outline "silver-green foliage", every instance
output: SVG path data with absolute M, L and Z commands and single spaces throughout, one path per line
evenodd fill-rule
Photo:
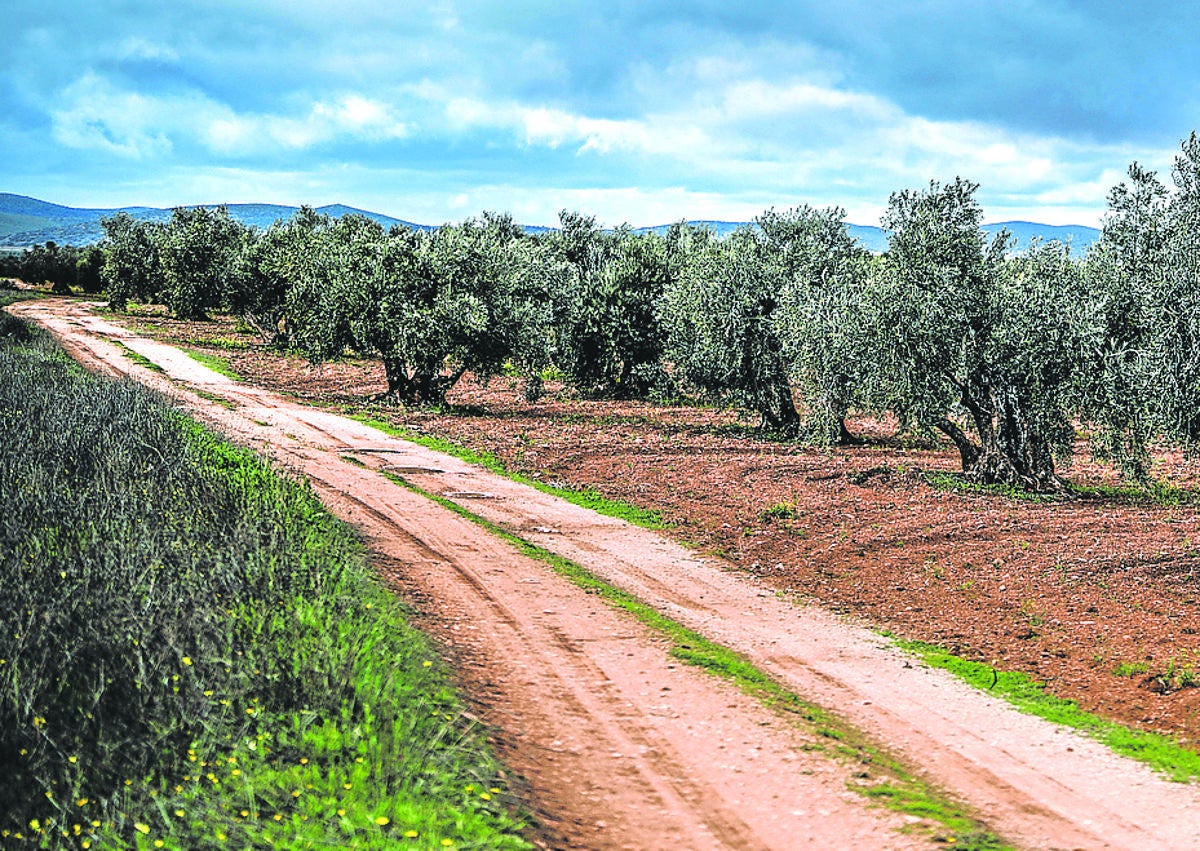
M 820 210 L 805 206 L 779 212 L 771 209 L 723 241 L 698 241 L 689 252 L 680 252 L 682 269 L 663 296 L 663 314 L 668 343 L 668 356 L 683 380 L 713 395 L 760 413 L 765 426 L 784 434 L 798 435 L 802 421 L 793 399 L 794 388 L 804 402 L 808 438 L 823 445 L 849 439 L 844 423 L 859 382 L 863 332 L 861 303 L 870 256 L 849 237 L 840 208 Z
M 662 366 L 664 335 L 658 315 L 658 303 L 674 272 L 669 240 L 652 233 L 634 234 L 627 226 L 609 232 L 601 229 L 594 218 L 562 210 L 560 214 L 561 229 L 546 240 L 571 267 L 573 274 L 560 280 L 563 286 L 553 293 L 555 330 L 554 360 L 572 384 L 590 392 L 637 398 L 664 388 L 665 376 Z
M 211 311 L 229 306 L 232 297 L 242 289 L 239 278 L 242 268 L 240 261 L 248 242 L 255 238 L 252 231 L 232 218 L 225 207 L 214 208 L 174 208 L 170 221 L 160 230 L 156 231 L 162 272 L 161 300 L 177 318 L 202 319 Z
M 313 259 L 317 232 L 330 227 L 332 218 L 318 214 L 310 207 L 305 206 L 289 219 L 277 222 L 260 235 L 246 240 L 239 261 L 239 270 L 235 279 L 237 284 L 230 292 L 229 307 L 268 344 L 284 344 L 288 342 L 290 331 L 287 320 L 287 303 L 289 291 L 299 281 Z
M 838 208 L 816 209 L 804 206 L 781 212 L 770 209 L 755 219 L 760 231 L 759 250 L 764 252 L 766 262 L 778 269 L 780 284 L 775 325 L 781 344 L 781 354 L 789 379 L 804 402 L 806 434 L 812 441 L 823 445 L 851 440 L 844 422 L 852 405 L 858 400 L 858 389 L 863 379 L 862 357 L 867 341 L 863 301 L 871 257 L 850 235 L 844 222 L 845 211 Z
M 1026 258 L 1005 260 L 1007 233 L 987 242 L 981 227 L 982 211 L 974 197 L 977 185 L 958 178 L 952 183 L 892 195 L 883 223 L 890 232 L 889 245 L 870 286 L 867 315 L 877 343 L 869 350 L 874 371 L 865 388 L 875 408 L 895 411 L 903 426 L 944 433 L 957 444 L 964 471 L 979 482 L 1012 484 L 1037 490 L 1059 488 L 1053 453 L 1068 453 L 1072 434 L 1068 419 L 1071 391 L 1078 370 L 1076 309 L 1084 298 L 1065 248 L 1055 243 L 1034 248 Z
M 159 235 L 163 224 L 136 220 L 126 212 L 101 219 L 104 235 L 100 244 L 104 253 L 104 260 L 100 272 L 100 277 L 112 308 L 123 311 L 130 301 L 146 302 L 158 299 L 163 287 L 163 272 L 159 251 Z
M 667 339 L 666 356 L 680 379 L 713 397 L 725 399 L 760 414 L 766 428 L 795 435 L 801 422 L 792 397 L 777 313 L 779 294 L 788 282 L 782 266 L 769 262 L 761 246 L 761 233 L 744 226 L 722 241 L 711 241 L 698 247 L 663 293 L 662 316 Z
M 1112 190 L 1100 240 L 1087 257 L 1088 274 L 1098 305 L 1098 320 L 1090 347 L 1083 398 L 1084 414 L 1097 425 L 1093 443 L 1098 455 L 1114 460 L 1129 477 L 1142 480 L 1148 475 L 1148 444 L 1159 437 L 1194 451 L 1200 438 L 1200 141 L 1194 132 L 1183 144 L 1172 173 L 1173 186 L 1168 188 L 1154 174 L 1135 163 L 1129 169 L 1127 180 Z
M 347 216 L 318 231 L 308 249 L 311 259 L 288 294 L 287 309 L 297 342 L 316 359 L 339 357 L 347 349 L 382 358 L 391 396 L 407 403 L 439 403 L 467 370 L 486 380 L 510 361 L 531 375 L 548 366 L 551 315 L 549 294 L 570 271 L 550 250 L 520 236 L 507 218 L 486 215 L 480 219 L 427 232 L 396 228 L 388 232 L 364 217 Z

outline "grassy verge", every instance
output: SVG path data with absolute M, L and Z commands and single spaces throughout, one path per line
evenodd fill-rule
M 1059 725 L 1079 731 L 1097 740 L 1119 754 L 1144 762 L 1174 781 L 1186 782 L 1200 777 L 1200 754 L 1179 746 L 1165 736 L 1134 730 L 1084 711 L 1075 702 L 1056 697 L 1030 676 L 1019 672 L 1000 672 L 987 665 L 960 658 L 935 645 L 888 636 L 896 646 L 917 656 L 927 664 L 950 672 L 974 686 L 1003 699 L 1022 711 Z
M 242 378 L 232 368 L 228 358 L 208 354 L 190 349 L 184 348 L 183 350 L 190 358 L 218 374 L 239 382 Z
M 121 349 L 125 357 L 134 363 L 156 373 L 165 374 L 165 370 L 160 366 L 152 361 L 119 341 L 114 339 L 112 342 Z
M 786 689 L 742 655 L 707 638 L 668 617 L 572 561 L 529 542 L 445 498 L 419 488 L 397 474 L 385 471 L 381 474 L 398 485 L 417 492 L 478 525 L 514 546 L 520 553 L 543 562 L 577 586 L 625 612 L 668 640 L 672 656 L 729 682 L 747 694 L 806 729 L 825 744 L 817 746 L 860 766 L 849 788 L 890 809 L 929 820 L 941 826 L 932 838 L 957 848 L 978 851 L 1001 851 L 1012 848 L 987 830 L 966 809 L 918 777 L 840 717 Z
M 659 512 L 643 508 L 621 501 L 609 499 L 593 489 L 579 490 L 554 486 L 508 470 L 500 459 L 489 453 L 477 452 L 441 438 L 423 434 L 395 425 L 390 422 L 365 415 L 352 415 L 353 419 L 386 433 L 482 467 L 497 474 L 604 515 L 624 520 L 634 525 L 653 530 L 663 529 L 669 527 Z
M 25 300 L 45 297 L 45 293 L 40 293 L 14 289 L 8 289 L 0 285 L 0 309 L 10 304 Z
M 997 496 L 1019 501 L 1056 503 L 1076 500 L 1108 502 L 1121 504 L 1172 507 L 1200 503 L 1200 493 L 1163 482 L 1153 480 L 1143 484 L 1129 483 L 1114 485 L 1094 485 L 1067 483 L 1060 493 L 1041 493 L 1028 491 L 1010 485 L 998 484 L 989 485 L 971 481 L 962 474 L 942 471 L 928 471 L 922 475 L 925 482 L 936 489 Z
M 482 733 L 464 713 L 428 641 L 408 626 L 401 605 L 378 583 L 350 531 L 327 514 L 307 488 L 279 477 L 259 458 L 221 440 L 134 384 L 97 379 L 77 367 L 43 333 L 0 315 L 0 542 L 0 848 L 529 848 Z

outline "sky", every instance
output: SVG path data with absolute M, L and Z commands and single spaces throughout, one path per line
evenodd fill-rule
M 215 203 L 346 204 L 425 224 L 460 221 L 486 210 L 511 213 L 521 223 L 553 225 L 563 208 L 594 215 L 604 224 L 656 225 L 681 219 L 745 221 L 770 207 L 837 206 L 856 224 L 877 224 L 891 193 L 961 176 L 977 182 L 986 220 L 1099 225 L 1109 192 L 1134 160 L 1167 178 L 1181 141 L 1200 126 L 1200 39 L 1195 37 L 1196 0 L 1167 3 L 907 0 L 903 3 L 609 0 L 605 3 L 309 0 L 86 0 L 4 0 L 6 22 L 0 44 L 0 190 L 85 208 Z

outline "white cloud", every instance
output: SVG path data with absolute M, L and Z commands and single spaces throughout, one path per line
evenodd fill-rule
M 980 198 L 988 218 L 1036 218 L 1036 205 L 1044 202 L 1057 222 L 1095 223 L 1102 212 L 1112 175 L 1111 163 L 1127 163 L 1131 152 L 1098 144 L 1093 145 L 1017 132 L 982 122 L 937 120 L 909 113 L 883 97 L 842 87 L 821 76 L 770 80 L 755 75 L 748 64 L 698 59 L 687 69 L 672 69 L 673 91 L 655 99 L 659 109 L 602 117 L 542 103 L 459 95 L 429 80 L 409 86 L 405 93 L 428 106 L 420 131 L 423 135 L 455 137 L 482 131 L 488 145 L 569 150 L 596 158 L 596 188 L 585 193 L 594 201 L 581 207 L 619 220 L 629 218 L 642 222 L 688 217 L 752 215 L 767 207 L 805 203 L 846 208 L 852 221 L 876 223 L 890 192 L 962 176 L 981 183 Z M 623 172 L 635 187 L 613 189 Z M 481 203 L 496 196 L 479 194 L 473 186 L 470 197 Z M 541 191 L 525 189 L 519 192 L 526 201 Z M 657 198 L 682 205 L 672 212 Z M 577 197 L 558 191 L 556 198 Z M 741 72 L 723 76 L 713 71 Z
M 100 150 L 134 159 L 171 153 L 178 141 L 197 140 L 215 154 L 234 156 L 269 153 L 279 150 L 304 150 L 342 137 L 374 142 L 402 138 L 410 133 L 407 124 L 395 116 L 387 104 L 352 92 L 330 100 L 312 102 L 307 113 L 296 115 L 240 112 L 203 94 L 191 92 L 151 96 L 123 90 L 91 71 L 62 91 L 62 105 L 51 113 L 54 138 L 70 148 Z
M 169 62 L 175 62 L 179 60 L 179 55 L 175 48 L 169 45 L 135 36 L 130 36 L 119 42 L 114 52 L 115 56 L 120 59 L 130 59 Z
M 341 137 L 349 137 L 372 142 L 402 138 L 409 134 L 408 126 L 394 116 L 386 104 L 353 94 L 331 101 L 316 101 L 307 114 L 299 117 L 258 113 L 237 114 L 222 106 L 203 123 L 202 136 L 214 151 L 234 155 L 266 152 L 276 148 L 300 150 Z
M 602 154 L 621 152 L 647 153 L 671 156 L 682 155 L 690 147 L 707 142 L 699 127 L 651 117 L 644 119 L 619 119 L 595 118 L 549 107 L 525 105 L 513 101 L 497 103 L 474 98 L 454 97 L 445 102 L 444 112 L 452 130 L 491 129 L 509 133 L 521 144 L 532 147 L 540 146 L 553 149 L 571 145 L 579 152 L 596 152 Z M 435 98 L 440 92 L 428 91 Z
M 821 75 L 767 79 L 749 63 L 699 58 L 686 68 L 672 68 L 668 90 L 644 109 L 597 114 L 534 98 L 486 97 L 484 83 L 458 88 L 439 78 L 419 78 L 385 89 L 359 88 L 291 102 L 292 109 L 271 112 L 239 110 L 195 90 L 153 95 L 126 90 L 90 71 L 62 90 L 52 116 L 55 140 L 74 148 L 106 151 L 132 160 L 174 156 L 195 145 L 225 159 L 316 152 L 326 143 L 375 143 L 412 138 L 459 143 L 471 137 L 493 151 L 526 148 L 569 151 L 588 161 L 568 176 L 541 175 L 538 184 L 559 183 L 570 190 L 495 185 L 496 172 L 461 177 L 418 203 L 405 181 L 402 196 L 389 195 L 384 212 L 436 221 L 468 212 L 467 205 L 506 210 L 531 223 L 550 223 L 564 205 L 595 214 L 612 223 L 658 224 L 680 218 L 749 219 L 767 207 L 805 203 L 846 208 L 851 221 L 875 223 L 889 192 L 959 175 L 979 181 L 988 219 L 1036 218 L 1053 223 L 1095 223 L 1103 211 L 1105 195 L 1122 174 L 1111 166 L 1128 162 L 1134 152 L 1014 132 L 980 122 L 936 120 L 908 112 L 879 95 L 849 89 Z M 128 40 L 120 48 L 128 55 L 168 57 L 151 43 Z M 442 165 L 436 158 L 412 165 L 436 180 Z M 337 189 L 323 178 L 317 183 L 336 197 Z
M 67 107 L 51 111 L 52 135 L 56 141 L 71 148 L 100 150 L 134 159 L 170 152 L 172 145 L 169 135 L 162 128 L 161 118 L 165 110 L 185 115 L 181 104 L 170 104 L 136 93 L 116 90 L 90 71 L 66 89 L 64 96 Z
M 781 87 L 760 79 L 750 79 L 728 85 L 721 93 L 721 114 L 728 119 L 778 115 L 797 115 L 813 112 L 839 112 L 876 120 L 885 120 L 896 115 L 898 110 L 886 101 L 871 95 L 839 90 L 807 82 L 797 82 Z

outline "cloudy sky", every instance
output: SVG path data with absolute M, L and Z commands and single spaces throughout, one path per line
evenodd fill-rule
M 808 2 L 607 0 L 603 3 L 531 2 L 243 0 L 93 1 L 5 0 L 5 31 L 0 43 L 0 189 L 75 206 L 171 205 L 215 202 L 344 203 L 423 223 L 454 222 L 486 210 L 507 211 L 526 224 L 552 224 L 563 207 L 594 214 L 607 224 L 650 225 L 682 219 L 744 220 L 771 206 L 839 205 L 855 223 L 875 224 L 891 192 L 961 175 L 978 182 L 987 220 L 1029 219 L 1054 224 L 1098 224 L 1109 191 L 1134 159 L 1165 174 L 1181 140 L 1200 125 L 1200 50 L 1191 1 L 1167 3 L 939 0 Z

